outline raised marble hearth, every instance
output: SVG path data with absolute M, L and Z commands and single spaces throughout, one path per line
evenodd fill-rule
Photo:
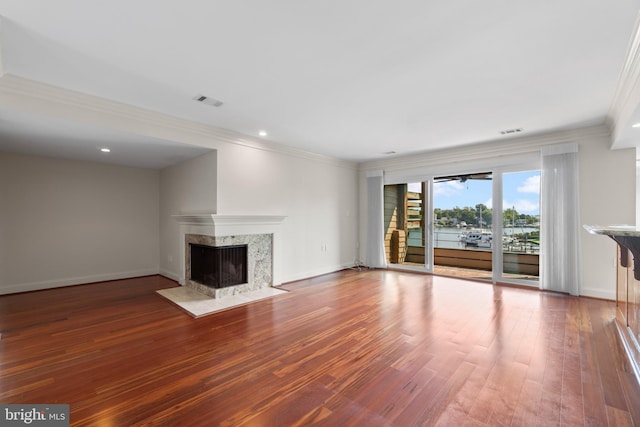
M 272 267 L 273 263 L 272 256 L 273 238 L 272 234 L 263 234 L 232 236 L 217 236 L 190 234 L 185 234 L 185 285 L 199 292 L 214 298 L 218 298 L 256 290 L 273 285 Z M 215 247 L 238 245 L 247 245 L 247 283 L 239 284 L 220 288 L 216 288 L 191 280 L 191 253 L 189 249 L 191 244 Z
M 258 290 L 245 292 L 236 295 L 219 298 L 212 298 L 185 286 L 158 290 L 156 292 L 181 308 L 195 318 L 219 312 L 225 310 L 287 293 L 287 291 L 272 287 L 262 288 Z

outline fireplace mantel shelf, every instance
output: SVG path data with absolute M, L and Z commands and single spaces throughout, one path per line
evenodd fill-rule
M 279 225 L 287 216 L 271 215 L 230 215 L 204 214 L 187 214 L 173 215 L 172 217 L 182 224 L 205 225 Z

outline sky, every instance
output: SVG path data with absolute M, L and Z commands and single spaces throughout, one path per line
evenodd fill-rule
M 456 207 L 464 208 L 468 206 L 473 207 L 481 203 L 493 209 L 492 192 L 492 180 L 467 180 L 466 182 L 452 181 L 434 184 L 434 208 L 449 209 Z M 539 171 L 531 171 L 527 172 L 507 173 L 503 175 L 503 209 L 515 207 L 517 212 L 532 215 L 539 215 L 539 197 L 540 175 Z M 415 191 L 416 186 L 410 185 L 410 190 Z

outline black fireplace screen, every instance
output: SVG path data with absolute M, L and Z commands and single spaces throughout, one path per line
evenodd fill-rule
M 248 245 L 210 246 L 194 244 L 190 244 L 191 266 L 191 280 L 213 288 L 220 288 L 247 283 L 247 251 Z

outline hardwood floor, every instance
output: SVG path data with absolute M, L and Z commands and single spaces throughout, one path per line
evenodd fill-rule
M 420 425 L 469 426 L 634 425 L 640 422 L 640 390 L 621 352 L 613 322 L 614 304 L 610 302 L 419 274 L 376 270 L 357 272 L 351 270 L 284 285 L 290 293 L 197 319 L 192 318 L 153 291 L 176 284 L 158 276 L 57 289 L 0 297 L 0 403 L 69 403 L 72 425 L 126 426 L 132 425 L 237 426 L 413 426 Z

